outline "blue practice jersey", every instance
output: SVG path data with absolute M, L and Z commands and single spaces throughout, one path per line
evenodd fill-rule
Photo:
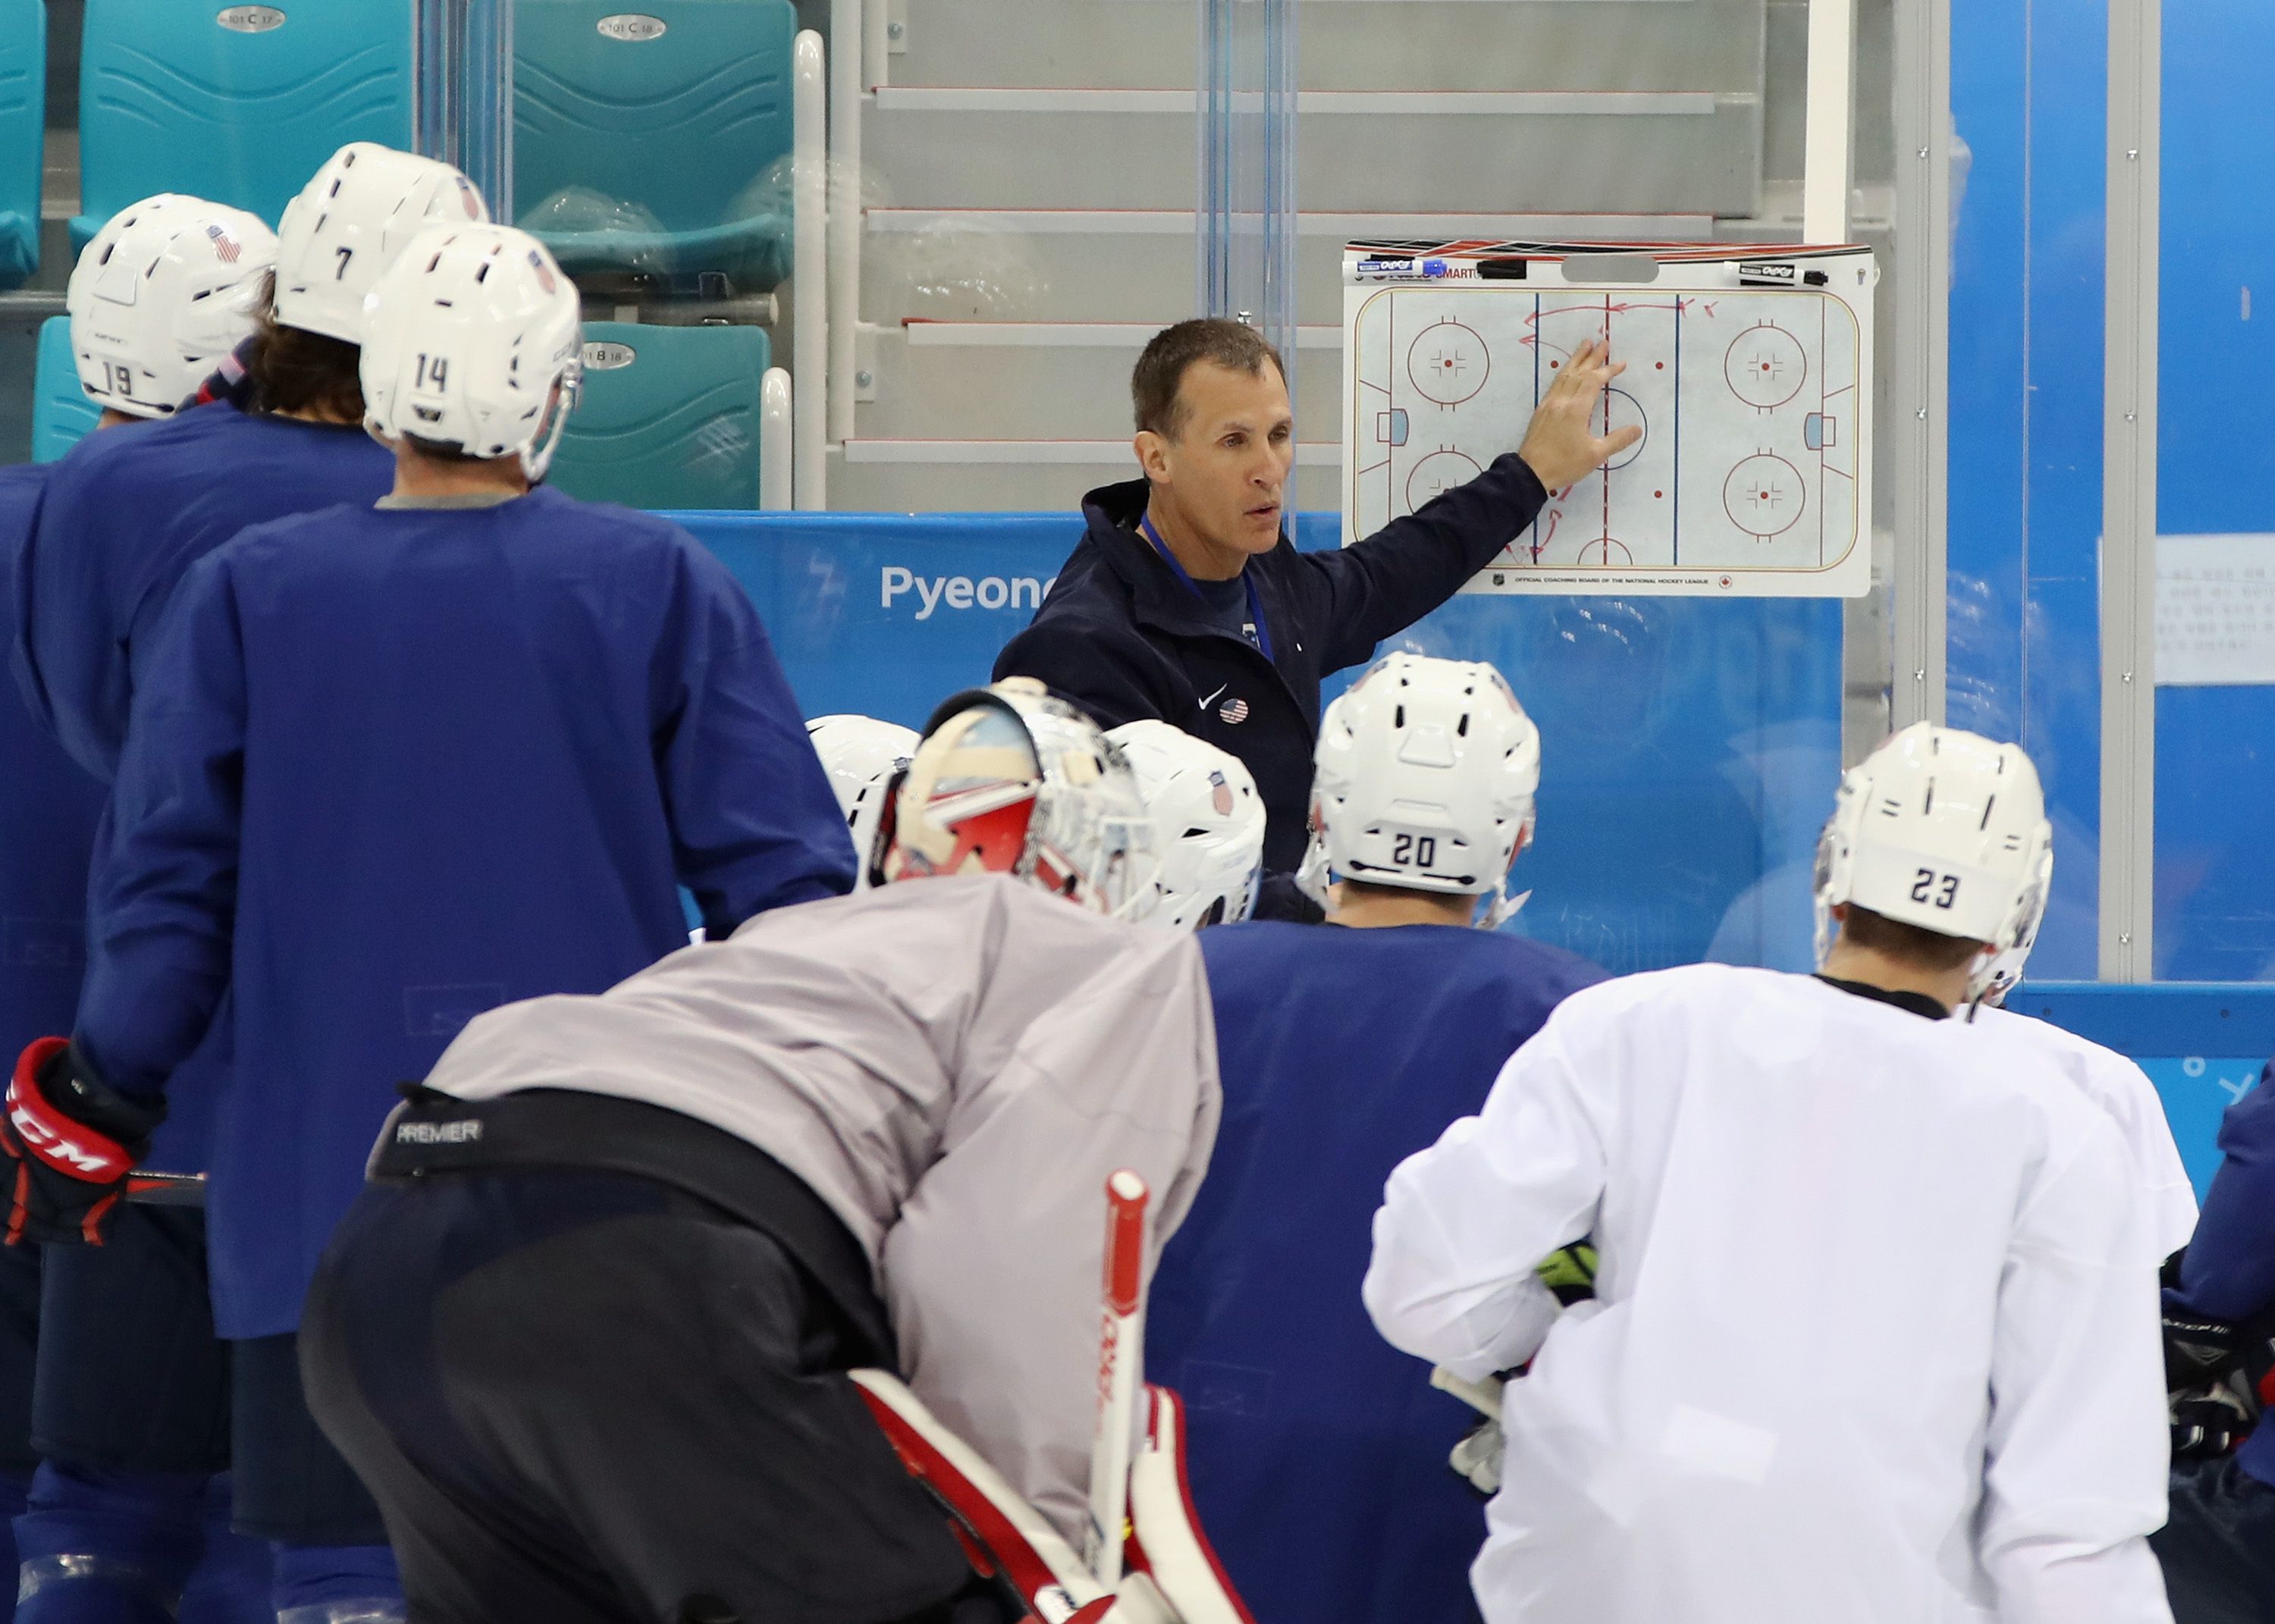
M 1477 1417 L 1464 1405 L 1427 1386 L 1428 1369 L 1379 1338 L 1360 1300 L 1374 1216 L 1391 1170 L 1459 1117 L 1479 1110 L 1500 1069 L 1568 993 L 1604 978 L 1600 971 L 1568 953 L 1514 936 L 1434 925 L 1365 930 L 1257 922 L 1200 933 L 1214 1007 L 1223 1091 L 1223 1122 L 1196 1205 L 1164 1252 L 1150 1301 L 1145 1350 L 1148 1378 L 1179 1390 L 1189 1406 L 1190 1482 L 1201 1525 L 1258 1620 L 1352 1624 L 1476 1619 L 1467 1572 L 1485 1537 L 1482 1499 L 1448 1468 L 1447 1454 Z
M 2203 1201 L 2197 1225 L 2184 1253 L 2180 1288 L 2166 1293 L 2169 1303 L 2186 1312 L 2218 1320 L 2243 1321 L 2275 1305 L 2275 1062 L 2271 1062 L 2257 1085 L 2226 1109 L 2218 1141 L 2224 1156 Z M 2240 1448 L 2239 1465 L 2259 1482 L 2275 1488 L 2275 1423 L 2263 1422 Z
M 19 671 L 36 715 L 71 755 L 107 783 L 116 774 L 136 683 L 170 594 L 188 568 L 247 526 L 347 502 L 367 506 L 391 487 L 394 457 L 357 427 L 326 427 L 244 412 L 226 402 L 190 410 L 164 421 L 122 426 L 89 434 L 53 468 L 39 514 L 17 563 L 14 631 Z
M 11 683 L 0 699 L 0 1063 L 10 1063 L 31 1040 L 71 1031 L 85 963 L 87 880 L 95 828 L 108 792 L 38 728 Z M 29 530 L 48 466 L 0 467 L 0 546 L 11 561 Z M 10 581 L 0 578 L 0 598 L 13 599 Z
M 668 520 L 540 490 L 500 506 L 473 510 L 333 509 L 248 530 L 185 577 L 150 658 L 115 792 L 116 845 L 96 874 L 80 1042 L 101 1075 L 126 1091 L 156 1091 L 230 993 L 235 1070 L 216 1129 L 208 1222 L 217 1322 L 224 1336 L 289 1331 L 328 1235 L 360 1186 L 366 1158 L 399 1080 L 420 1078 L 474 1013 L 542 993 L 600 992 L 687 942 L 676 886 L 688 887 L 714 934 L 764 909 L 846 892 L 855 870 L 846 827 L 755 610 L 723 566 Z
M 0 1062 L 10 1063 L 33 1039 L 71 1031 L 85 971 L 88 876 L 94 853 L 103 842 L 109 789 L 64 752 L 36 719 L 20 671 L 0 697 L 0 759 L 7 767 L 0 784 Z M 212 1113 L 223 1077 L 226 1044 L 217 1036 L 185 1063 L 143 1165 L 154 1170 L 193 1174 L 206 1168 Z M 0 581 L 0 608 L 14 616 L 16 565 L 32 529 L 42 495 L 57 465 L 0 468 L 0 544 L 7 568 Z

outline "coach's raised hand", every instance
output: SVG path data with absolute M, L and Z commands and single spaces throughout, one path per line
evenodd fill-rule
M 1608 341 L 1589 340 L 1573 353 L 1533 413 L 1518 453 L 1552 495 L 1577 481 L 1636 442 L 1643 435 L 1643 428 L 1632 425 L 1599 436 L 1593 430 L 1606 387 L 1626 369 L 1624 364 L 1610 361 Z

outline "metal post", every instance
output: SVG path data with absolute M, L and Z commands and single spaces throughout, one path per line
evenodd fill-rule
M 779 366 L 769 368 L 762 377 L 760 434 L 760 504 L 761 510 L 785 510 L 792 508 L 795 480 L 793 457 L 793 388 L 789 372 Z
M 413 17 L 413 148 L 420 154 L 454 164 L 467 175 L 482 194 L 494 221 L 513 221 L 513 0 L 418 0 Z
M 832 0 L 828 119 L 828 256 L 829 344 L 828 434 L 832 444 L 853 437 L 856 422 L 856 349 L 863 218 L 861 190 L 861 81 L 865 54 L 862 0 Z M 882 11 L 885 0 L 869 0 L 868 10 Z
M 483 195 L 494 220 L 509 223 L 516 218 L 513 187 L 514 65 L 514 0 L 467 0 L 465 38 L 465 120 L 459 166 Z
M 1853 166 L 1852 124 L 1855 0 L 1810 0 L 1804 132 L 1803 240 L 1811 245 L 1841 244 L 1847 239 Z
M 417 0 L 413 20 L 413 147 L 420 155 L 455 163 L 463 117 L 460 102 L 463 85 L 459 62 L 465 0 Z
M 1199 9 L 1199 155 L 1197 304 L 1202 314 L 1245 318 L 1274 343 L 1283 359 L 1292 397 L 1296 355 L 1296 253 L 1297 219 L 1296 0 L 1202 0 Z
M 799 510 L 821 510 L 827 508 L 828 392 L 825 381 L 828 364 L 826 55 L 820 34 L 809 29 L 796 36 L 793 64 L 793 195 L 792 360 L 794 441 L 793 502 Z
M 1888 571 L 1893 665 L 1889 721 L 1894 729 L 1924 719 L 1940 724 L 1946 718 L 1947 615 L 1946 607 L 1948 319 L 1952 251 L 1950 207 L 1950 0 L 1916 0 L 1895 8 L 1895 133 L 1898 155 L 1894 229 L 1895 334 L 1891 384 L 1895 544 Z
M 2109 0 L 2104 495 L 2099 597 L 2102 680 L 2098 973 L 2103 981 L 2146 981 L 2153 976 L 2155 697 L 2154 676 L 2158 446 L 2161 0 Z

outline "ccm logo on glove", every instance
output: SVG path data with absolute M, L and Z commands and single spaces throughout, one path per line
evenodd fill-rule
M 104 1085 L 73 1052 L 67 1039 L 37 1039 L 20 1055 L 9 1085 L 5 1122 L 0 1124 L 0 1148 L 15 1164 L 5 1239 L 10 1245 L 27 1242 L 102 1243 L 103 1226 L 120 1199 L 127 1175 L 148 1148 L 148 1135 L 164 1117 L 163 1103 L 141 1105 Z

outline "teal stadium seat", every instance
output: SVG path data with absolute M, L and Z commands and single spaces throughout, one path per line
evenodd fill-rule
M 19 286 L 37 270 L 44 115 L 46 18 L 43 0 L 0 0 L 0 291 Z
M 792 53 L 797 19 L 790 0 L 644 0 L 629 11 L 625 0 L 518 0 L 514 18 L 516 64 L 515 204 L 521 225 L 543 238 L 571 276 L 639 271 L 675 284 L 698 283 L 707 273 L 722 273 L 739 291 L 770 289 L 789 275 L 790 194 L 782 175 L 768 173 L 792 147 Z
M 74 252 L 118 208 L 157 192 L 179 192 L 248 209 L 275 225 L 286 202 L 341 145 L 359 139 L 406 148 L 412 140 L 412 0 L 282 0 L 282 4 L 215 4 L 208 0 L 87 0 L 82 49 L 80 130 L 83 215 L 71 224 Z
M 55 316 L 45 321 L 40 328 L 37 344 L 33 421 L 33 454 L 34 462 L 52 462 L 64 456 L 95 424 L 100 412 L 80 387 L 72 355 L 68 316 Z
M 648 509 L 757 509 L 760 496 L 760 425 L 762 379 L 771 361 L 767 332 L 753 327 L 676 327 L 588 322 L 582 398 L 567 427 L 548 479 L 572 496 Z

